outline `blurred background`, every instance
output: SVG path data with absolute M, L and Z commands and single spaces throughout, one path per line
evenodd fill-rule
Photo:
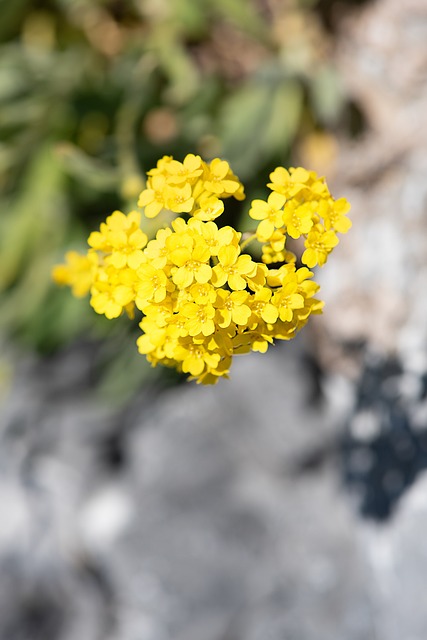
M 426 0 L 95 0 L 0 0 L 0 493 L 2 508 L 0 532 L 0 640 L 425 640 L 427 625 L 426 579 L 427 571 L 427 332 L 427 4 Z M 131 211 L 144 184 L 145 173 L 166 153 L 181 159 L 188 153 L 225 157 L 245 185 L 247 200 L 227 208 L 227 222 L 245 231 L 250 199 L 263 196 L 268 175 L 276 166 L 304 166 L 325 175 L 334 195 L 351 200 L 353 226 L 324 268 L 316 271 L 327 307 L 293 342 L 236 360 L 230 381 L 202 389 L 161 368 L 152 369 L 136 351 L 137 323 L 100 319 L 87 303 L 52 285 L 50 271 L 69 249 L 85 251 L 87 235 L 116 208 Z

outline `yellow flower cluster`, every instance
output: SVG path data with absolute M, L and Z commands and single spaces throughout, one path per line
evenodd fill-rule
M 228 375 L 233 355 L 254 351 L 265 352 L 275 340 L 289 340 L 307 321 L 311 313 L 320 313 L 324 303 L 314 297 L 320 287 L 311 279 L 313 274 L 307 267 L 325 263 L 328 254 L 337 243 L 336 232 L 346 232 L 351 224 L 344 216 L 349 207 L 344 198 L 334 202 L 323 179 L 303 169 L 276 169 L 271 175 L 271 193 L 267 201 L 253 200 L 249 215 L 259 221 L 255 236 L 262 244 L 263 262 L 258 262 L 243 250 L 255 235 L 242 241 L 242 234 L 230 226 L 219 227 L 214 221 L 223 211 L 225 197 L 244 198 L 243 186 L 225 161 L 216 158 L 208 165 L 198 156 L 189 153 L 182 163 L 165 156 L 148 175 L 147 185 L 137 201 L 146 216 L 152 218 L 165 209 L 178 214 L 188 214 L 188 218 L 176 217 L 169 226 L 160 229 L 150 242 L 140 227 L 141 213 L 134 211 L 126 215 L 116 210 L 88 239 L 89 251 L 85 257 L 69 251 L 66 264 L 55 267 L 53 277 L 57 283 L 71 286 L 75 295 L 91 294 L 91 304 L 96 312 L 113 319 L 125 311 L 133 318 L 136 308 L 142 313 L 141 328 L 143 332 L 137 341 L 138 350 L 155 366 L 159 363 L 176 368 L 201 383 L 211 384 Z M 286 235 L 295 238 L 305 236 L 306 242 L 301 267 L 297 268 L 295 256 L 285 249 Z
M 175 213 L 186 213 L 191 214 L 197 219 L 204 221 L 215 220 L 224 210 L 224 204 L 222 200 L 231 196 L 239 200 L 244 200 L 244 187 L 231 170 L 229 165 L 226 161 L 216 158 L 208 164 L 202 160 L 200 156 L 188 154 L 182 163 L 169 156 L 164 157 L 158 161 L 156 169 L 149 170 L 146 188 L 141 194 L 138 201 L 138 206 L 144 209 L 145 216 L 152 219 L 159 214 L 162 209 L 167 209 Z
M 263 244 L 263 261 L 267 264 L 292 260 L 291 255 L 285 249 L 287 236 L 296 239 L 305 237 L 305 249 L 301 258 L 302 263 L 312 268 L 318 264 L 322 266 L 326 263 L 328 255 L 338 243 L 337 232 L 346 233 L 351 226 L 351 222 L 345 215 L 351 207 L 345 198 L 334 200 L 323 178 L 318 178 L 315 172 L 300 168 L 290 168 L 289 171 L 282 167 L 277 167 L 270 176 L 271 182 L 267 185 L 272 192 L 266 201 L 258 199 L 253 201 L 248 215 L 259 222 L 256 232 L 257 239 Z

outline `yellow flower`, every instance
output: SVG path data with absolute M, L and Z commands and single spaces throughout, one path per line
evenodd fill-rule
M 251 256 L 245 254 L 239 255 L 239 249 L 233 246 L 222 246 L 218 253 L 219 264 L 213 267 L 212 282 L 216 287 L 221 287 L 227 283 L 230 289 L 238 291 L 246 289 L 247 280 L 244 278 L 252 276 L 257 272 L 257 265 L 252 260 Z
M 192 252 L 194 244 L 194 239 L 188 232 L 186 228 L 181 232 L 176 231 L 168 236 L 165 241 L 165 244 L 168 251 L 168 260 L 173 264 L 179 267 L 182 266 L 191 259 Z
M 191 211 L 194 205 L 194 199 L 192 196 L 192 190 L 190 184 L 186 183 L 183 187 L 168 185 L 164 187 L 164 199 L 165 207 L 176 213 L 187 213 Z
M 247 283 L 248 288 L 253 291 L 257 291 L 265 285 L 266 281 L 266 277 L 268 272 L 268 268 L 264 264 L 260 263 L 255 263 L 255 270 L 253 274 L 244 276 Z
M 188 374 L 199 383 L 212 384 L 228 376 L 233 356 L 255 351 L 264 353 L 275 340 L 289 340 L 305 325 L 311 314 L 322 313 L 323 301 L 314 298 L 319 288 L 308 267 L 325 264 L 328 255 L 338 242 L 336 233 L 345 233 L 352 224 L 346 217 L 349 207 L 345 198 L 334 201 L 323 178 L 302 168 L 277 168 L 271 173 L 269 185 L 272 191 L 267 200 L 257 199 L 252 202 L 248 215 L 259 223 L 255 231 L 242 234 L 230 226 L 218 227 L 214 221 L 224 210 L 223 200 L 232 196 L 241 201 L 244 197 L 244 188 L 226 161 L 216 158 L 208 164 L 197 155 L 188 154 L 181 163 L 170 156 L 164 156 L 148 174 L 146 186 L 137 202 L 148 218 L 154 218 L 163 209 L 179 214 L 167 228 L 159 229 L 150 243 L 140 227 L 140 213 L 134 211 L 127 215 L 117 210 L 89 236 L 89 252 L 86 257 L 69 251 L 66 264 L 55 267 L 53 277 L 58 284 L 69 284 L 76 296 L 91 291 L 91 304 L 96 311 L 114 319 L 124 311 L 132 318 L 136 308 L 142 312 L 141 328 L 143 333 L 137 340 L 137 348 L 154 367 L 160 363 Z M 296 238 L 305 237 L 304 267 L 296 269 L 296 256 L 286 248 L 287 237 Z M 262 264 L 243 251 L 254 238 L 262 243 Z
M 177 361 L 181 363 L 182 371 L 198 377 L 209 369 L 215 369 L 220 361 L 221 357 L 218 353 L 214 353 L 207 348 L 206 338 L 202 343 L 197 343 L 190 337 L 179 339 L 179 343 L 176 349 L 175 354 Z
M 300 189 L 300 184 L 304 189 L 304 184 L 309 180 L 309 174 L 306 170 L 302 175 L 300 171 L 296 177 L 300 179 L 295 183 L 295 179 L 292 178 L 290 171 L 289 171 L 283 167 L 277 167 L 270 175 L 271 182 L 266 185 L 274 191 L 284 194 L 288 197 L 292 197 L 297 194 Z M 299 186 L 295 189 L 295 184 Z
M 148 176 L 152 177 L 156 176 L 161 175 L 165 177 L 167 175 L 169 166 L 174 160 L 172 156 L 164 156 L 159 159 L 155 168 L 150 169 L 147 173 Z
M 286 233 L 294 239 L 298 239 L 302 235 L 307 234 L 313 226 L 313 212 L 312 203 L 308 202 L 299 205 L 296 201 L 291 201 L 285 205 L 283 216 L 283 222 L 286 227 Z
M 82 255 L 75 251 L 68 251 L 65 255 L 66 264 L 56 265 L 53 269 L 52 276 L 55 283 L 62 286 L 66 285 L 71 287 L 73 295 L 77 297 L 83 297 L 89 293 L 93 280 L 97 264 L 96 254 L 90 252 L 86 255 Z
M 214 333 L 215 329 L 214 317 L 216 313 L 214 307 L 210 304 L 197 304 L 193 302 L 184 304 L 181 310 L 181 314 L 188 320 L 186 324 L 189 336 L 198 336 L 201 332 L 204 336 L 208 336 Z
M 267 334 L 256 331 L 248 331 L 248 332 L 237 334 L 232 340 L 234 354 L 239 355 L 245 354 L 251 351 L 257 351 L 262 353 L 266 352 L 270 344 L 273 344 L 273 338 Z
M 286 249 L 285 245 L 286 241 L 286 237 L 281 229 L 276 231 L 268 243 L 262 246 L 262 260 L 264 264 L 269 265 L 273 263 L 290 263 L 296 261 L 296 255 L 292 252 Z
M 107 253 L 111 251 L 111 237 L 117 232 L 126 231 L 134 231 L 139 227 L 140 217 L 137 212 L 132 212 L 127 216 L 119 211 L 115 211 L 109 216 L 108 216 L 105 222 L 101 223 L 99 231 L 95 231 L 91 233 L 88 240 L 88 244 L 95 250 L 102 251 Z
M 139 324 L 145 331 L 144 335 L 139 336 L 136 342 L 139 353 L 146 355 L 151 364 L 154 366 L 161 362 L 166 364 L 174 358 L 174 354 L 178 344 L 179 335 L 174 325 L 170 325 L 165 327 L 158 327 L 151 322 L 145 319 Z
M 138 207 L 144 208 L 144 215 L 148 218 L 155 218 L 165 207 L 165 197 L 164 195 L 167 184 L 165 176 L 161 174 L 148 178 L 146 188 L 141 193 L 138 200 Z
M 209 368 L 202 374 L 198 376 L 190 377 L 189 380 L 195 380 L 197 384 L 209 385 L 213 385 L 217 383 L 220 377 L 228 379 L 229 377 L 228 375 L 231 364 L 231 356 L 226 358 L 221 358 L 216 368 Z
M 237 232 L 230 226 L 226 226 L 219 229 L 217 225 L 214 222 L 210 221 L 204 223 L 199 220 L 191 219 L 188 224 L 188 227 L 198 235 L 208 247 L 211 256 L 217 256 L 220 249 L 225 246 L 234 246 L 237 250 L 241 234 Z
M 254 219 L 262 221 L 258 224 L 257 231 L 257 237 L 262 242 L 268 241 L 273 235 L 275 230 L 283 226 L 283 207 L 286 201 L 286 197 L 281 194 L 273 192 L 268 198 L 267 203 L 263 200 L 259 199 L 252 201 L 249 216 Z
M 189 293 L 193 301 L 199 305 L 210 304 L 214 303 L 217 296 L 217 292 L 215 288 L 209 283 L 195 283 L 189 288 Z
M 326 263 L 328 254 L 329 254 L 339 241 L 334 231 L 325 231 L 322 225 L 317 224 L 309 233 L 305 242 L 305 246 L 306 248 L 301 259 L 304 264 L 311 268 L 317 265 L 322 266 Z
M 218 326 L 222 328 L 228 328 L 232 321 L 237 325 L 246 325 L 251 314 L 251 309 L 248 305 L 249 295 L 246 291 L 235 291 L 229 292 L 219 288 L 218 293 L 217 301 L 215 305 L 217 307 L 219 316 Z
M 165 172 L 167 176 L 168 184 L 181 185 L 185 183 L 192 184 L 203 174 L 203 162 L 200 156 L 192 154 L 188 154 L 184 159 L 182 163 L 173 159 L 165 165 Z
M 335 201 L 331 198 L 321 203 L 321 209 L 319 212 L 323 219 L 326 230 L 333 230 L 340 233 L 346 233 L 351 228 L 352 224 L 351 220 L 345 216 L 350 209 L 350 205 L 345 198 L 341 198 Z
M 100 231 L 91 233 L 88 240 L 88 244 L 95 250 L 108 254 L 106 260 L 117 269 L 128 266 L 135 269 L 143 262 L 142 248 L 147 244 L 147 236 L 140 228 L 140 212 L 133 211 L 127 215 L 119 211 L 115 211 L 107 219 L 105 223 L 101 223 L 100 227 Z
M 303 192 L 307 192 L 311 185 L 316 182 L 317 177 L 315 172 L 310 172 L 303 168 L 290 168 L 289 171 L 282 167 L 277 167 L 270 175 L 271 183 L 266 184 L 274 191 L 280 193 L 286 196 L 286 198 L 292 198 L 296 196 L 300 196 Z
M 205 244 L 197 243 L 189 254 L 188 259 L 181 264 L 177 265 L 178 267 L 173 274 L 172 279 L 175 284 L 181 289 L 183 289 L 190 286 L 194 281 L 202 284 L 208 282 L 212 275 L 212 268 L 208 263 L 210 256 L 209 249 Z M 182 257 L 183 253 L 179 255 Z
M 203 177 L 203 186 L 206 191 L 210 193 L 215 194 L 219 197 L 226 197 L 237 193 L 242 186 L 240 182 L 232 172 L 229 165 L 226 161 L 215 158 L 206 166 L 205 173 Z
M 223 213 L 224 209 L 224 203 L 220 199 L 216 197 L 211 195 L 207 195 L 207 196 L 200 198 L 197 204 L 198 208 L 197 207 L 192 216 L 196 219 L 203 221 L 211 221 L 217 218 Z
M 90 304 L 98 314 L 103 314 L 109 319 L 115 318 L 122 314 L 123 308 L 129 305 L 134 300 L 135 294 L 132 273 L 128 270 L 117 270 L 111 265 L 107 265 L 106 267 L 98 269 L 95 280 L 91 289 L 91 297 Z
M 271 301 L 274 306 L 278 309 L 278 315 L 281 320 L 285 322 L 289 322 L 292 321 L 295 310 L 300 309 L 304 307 L 304 298 L 298 291 L 298 283 L 296 277 L 289 277 L 283 286 L 278 291 L 273 294 Z
M 141 265 L 137 271 L 138 281 L 136 297 L 135 303 L 138 308 L 143 311 L 146 306 L 151 302 L 160 303 L 164 301 L 168 293 L 175 289 L 174 285 L 170 281 L 162 269 L 157 269 L 149 263 Z
M 155 268 L 160 269 L 164 268 L 168 262 L 169 254 L 169 250 L 166 244 L 167 238 L 172 235 L 172 230 L 168 228 L 157 230 L 156 238 L 150 241 L 147 245 L 144 251 L 144 254 L 148 262 L 150 262 Z
M 148 321 L 152 323 L 155 327 L 163 327 L 171 324 L 173 320 L 173 307 L 169 298 L 161 303 L 155 303 L 149 304 L 144 306 L 144 314 Z
M 252 315 L 249 324 L 253 328 L 259 324 L 260 319 L 266 323 L 273 324 L 275 323 L 279 315 L 278 307 L 270 302 L 272 295 L 272 290 L 264 287 L 253 293 L 255 294 L 251 297 L 250 304 Z

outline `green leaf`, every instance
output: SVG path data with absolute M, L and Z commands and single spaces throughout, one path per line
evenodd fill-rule
M 260 82 L 252 81 L 231 95 L 224 104 L 220 118 L 220 135 L 223 145 L 222 153 L 230 162 L 237 174 L 244 178 L 253 174 L 257 168 L 278 154 L 284 155 L 294 138 L 299 126 L 302 104 L 302 90 L 295 80 L 283 80 L 279 84 L 267 80 Z
M 260 133 L 269 116 L 271 97 L 271 88 L 266 85 L 251 82 L 233 93 L 224 101 L 220 114 L 219 133 L 222 143 L 222 155 L 229 160 L 234 170 L 243 177 L 249 175 L 254 167 L 261 148 L 260 139 Z
M 88 186 L 101 191 L 118 188 L 119 184 L 119 176 L 117 170 L 86 154 L 80 149 L 70 143 L 63 143 L 56 146 L 56 156 L 61 166 L 67 173 Z
M 3 202 L 4 214 L 1 225 L 0 250 L 0 290 L 7 288 L 17 280 L 27 264 L 30 264 L 38 253 L 45 254 L 45 249 L 64 228 L 66 219 L 63 214 L 66 208 L 62 190 L 63 173 L 52 152 L 52 148 L 48 145 L 41 148 L 32 161 L 22 182 L 21 187 L 15 198 L 8 202 Z
M 270 108 L 270 114 L 266 124 L 262 141 L 262 147 L 266 156 L 270 156 L 280 154 L 290 146 L 296 135 L 299 127 L 303 103 L 303 91 L 300 83 L 294 80 L 288 80 L 283 82 L 275 89 Z
M 192 99 L 198 90 L 201 78 L 197 68 L 189 54 L 187 52 L 184 45 L 177 32 L 177 25 L 165 23 L 157 26 L 149 41 L 149 48 L 153 50 L 162 69 L 168 79 L 169 84 L 165 91 L 165 96 L 167 100 L 176 105 L 182 105 Z
M 255 8 L 255 3 L 248 0 L 211 0 L 213 10 L 227 20 L 235 24 L 238 28 L 262 41 L 269 44 L 271 40 L 270 31 L 262 17 L 261 13 Z
M 309 86 L 310 90 L 310 95 L 314 111 L 322 124 L 329 125 L 333 124 L 337 119 L 343 107 L 344 101 L 343 89 L 340 82 L 339 77 L 333 68 L 325 65 L 319 69 L 317 73 L 313 75 Z
M 9 0 L 0 0 L 0 13 L 1 17 L 0 24 L 0 41 L 4 39 L 18 27 L 20 21 L 28 10 L 30 4 L 30 0 L 13 0 L 12 2 Z

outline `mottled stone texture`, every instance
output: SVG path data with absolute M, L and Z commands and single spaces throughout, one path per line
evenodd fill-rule
M 363 114 L 365 129 L 356 140 L 342 140 L 332 183 L 334 196 L 345 195 L 352 204 L 353 229 L 342 239 L 327 268 L 318 275 L 328 303 L 320 330 L 325 335 L 320 348 L 325 362 L 330 366 L 349 371 L 349 364 L 339 352 L 343 342 L 352 345 L 364 343 L 378 352 L 389 357 L 397 354 L 408 370 L 418 372 L 427 368 L 427 243 L 427 121 L 425 117 L 427 105 L 427 4 L 424 0 L 376 0 L 351 11 L 340 25 L 337 41 L 336 60 L 347 95 L 351 96 Z
M 292 640 L 424 640 L 427 613 L 421 602 L 427 565 L 424 540 L 427 515 L 427 495 L 423 478 L 400 500 L 394 518 L 381 525 L 362 520 L 343 481 L 341 440 L 343 407 L 337 402 L 311 402 L 312 375 L 304 355 L 302 338 L 264 355 L 238 359 L 231 380 L 211 389 L 185 384 L 156 395 L 146 394 L 121 413 L 99 407 L 76 382 L 84 366 L 84 355 L 60 358 L 48 364 L 23 366 L 2 409 L 0 458 L 2 521 L 0 536 L 0 640 Z

